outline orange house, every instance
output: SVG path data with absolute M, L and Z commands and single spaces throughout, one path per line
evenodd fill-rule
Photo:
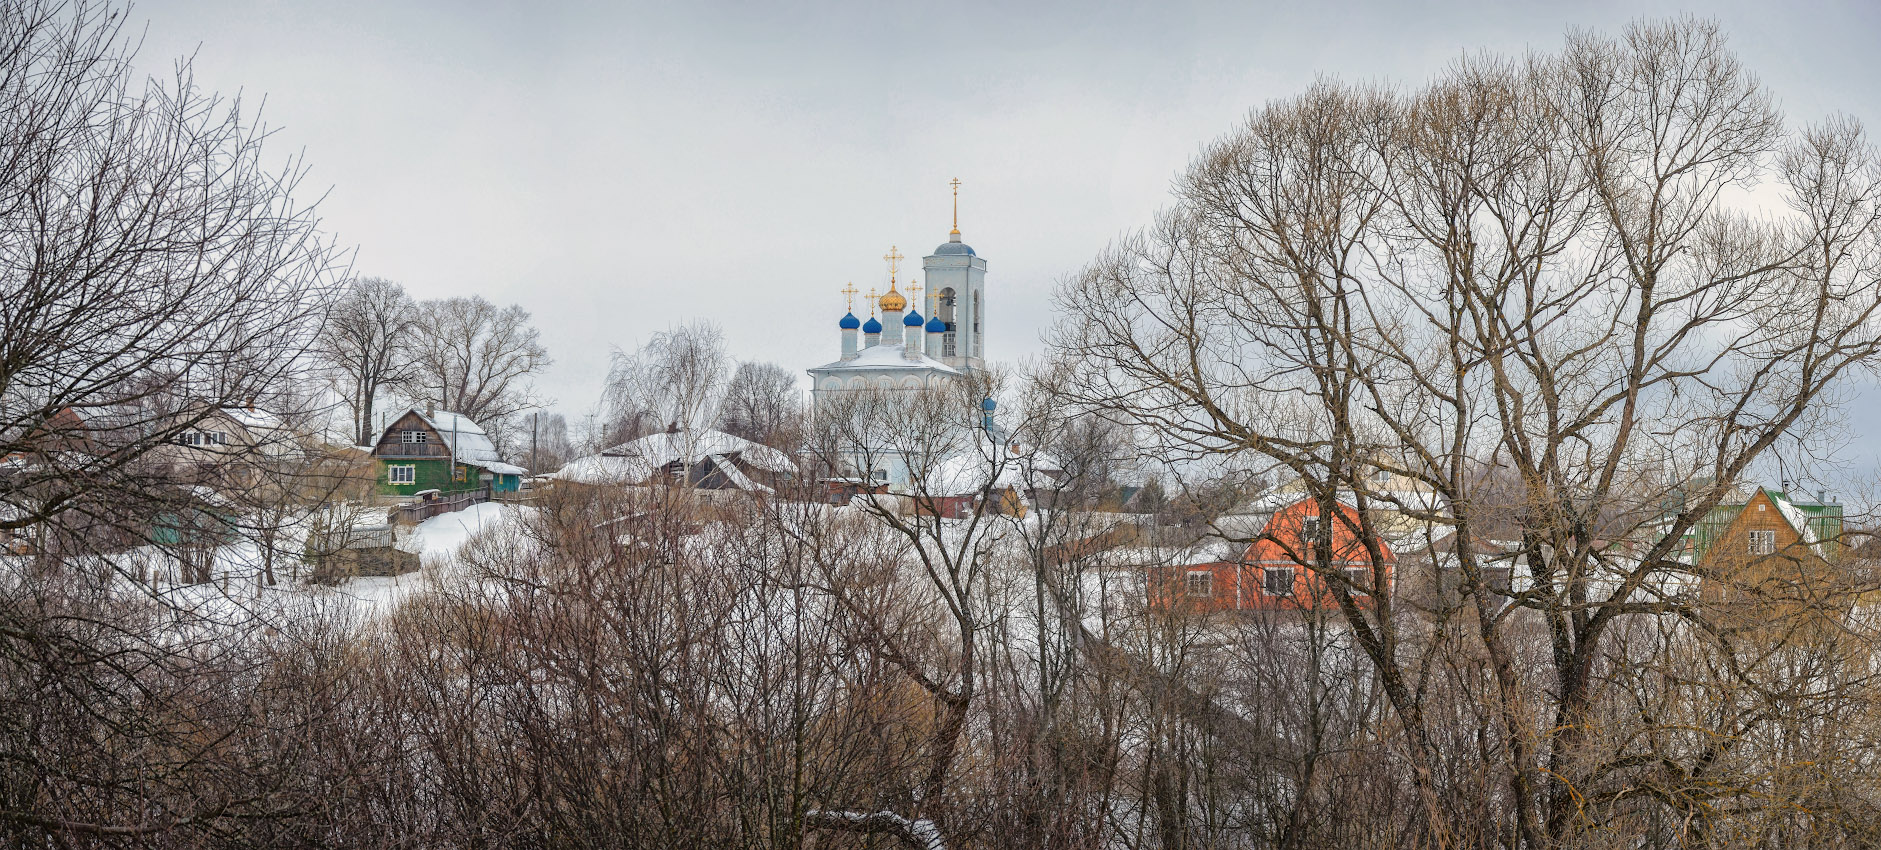
M 1148 568 L 1149 603 L 1152 609 L 1202 611 L 1309 609 L 1337 609 L 1336 586 L 1344 588 L 1363 607 L 1374 591 L 1391 592 L 1396 556 L 1383 540 L 1376 542 L 1380 555 L 1376 565 L 1357 533 L 1358 511 L 1345 503 L 1336 504 L 1337 515 L 1324 522 L 1317 501 L 1303 498 L 1275 512 L 1238 560 Z M 1307 567 L 1318 559 L 1316 545 L 1329 534 L 1331 558 L 1323 571 Z

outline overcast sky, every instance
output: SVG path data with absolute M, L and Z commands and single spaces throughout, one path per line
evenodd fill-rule
M 573 421 L 596 401 L 611 347 L 631 348 L 657 330 L 698 317 L 720 324 L 737 358 L 772 361 L 798 371 L 836 358 L 843 284 L 879 285 L 889 245 L 916 259 L 947 238 L 949 178 L 960 178 L 963 237 L 988 261 L 988 358 L 1012 363 L 1039 351 L 1053 284 L 1165 204 L 1171 179 L 1206 141 L 1227 131 L 1255 105 L 1298 92 L 1318 75 L 1420 84 L 1465 51 L 1555 50 L 1570 26 L 1615 31 L 1635 16 L 1691 12 L 1719 19 L 1742 57 L 1776 93 L 1793 123 L 1843 111 L 1881 128 L 1881 85 L 1875 59 L 1881 19 L 1876 3 L 1481 3 L 1001 4 L 805 3 L 518 4 L 178 0 L 139 4 L 132 14 L 149 22 L 140 61 L 148 70 L 193 52 L 199 84 L 265 104 L 279 151 L 305 150 L 316 187 L 332 187 L 322 209 L 327 227 L 357 251 L 356 271 L 401 281 L 417 298 L 473 293 L 532 311 L 556 361 L 539 385 Z M 1881 448 L 1881 424 L 1860 431 L 1850 459 L 1873 467 Z M 1857 400 L 1859 409 L 1881 415 L 1881 391 Z

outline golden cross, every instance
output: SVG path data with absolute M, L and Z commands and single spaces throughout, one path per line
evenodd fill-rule
M 953 194 L 953 223 L 951 233 L 955 235 L 959 234 L 958 225 L 958 189 L 961 184 L 957 177 L 950 182 Z
M 922 289 L 917 280 L 910 280 L 910 302 L 918 305 L 921 303 L 919 299 Z
M 853 296 L 859 291 L 853 286 L 853 282 L 849 282 L 841 291 L 846 295 L 846 309 L 849 313 L 853 311 Z
M 867 299 L 870 305 L 871 316 L 875 316 L 876 304 L 878 297 L 874 288 L 872 286 L 867 293 Z
M 900 260 L 905 259 L 896 247 L 891 245 L 891 249 L 889 253 L 884 255 L 883 259 L 888 262 L 891 279 L 891 290 L 895 281 L 898 270 Z

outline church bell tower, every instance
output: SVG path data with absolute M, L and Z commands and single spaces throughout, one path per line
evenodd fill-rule
M 984 369 L 983 333 L 984 329 L 984 278 L 987 261 L 977 256 L 973 248 L 962 241 L 958 225 L 958 188 L 961 182 L 956 179 L 950 183 L 953 189 L 953 226 L 948 239 L 923 260 L 932 322 L 929 326 L 930 335 L 939 329 L 939 361 L 962 371 L 977 372 Z

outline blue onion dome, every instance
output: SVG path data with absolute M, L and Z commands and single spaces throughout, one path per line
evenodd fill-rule
M 981 404 L 981 409 L 986 412 L 991 412 L 995 411 L 997 406 L 995 400 L 989 397 L 984 399 Z
M 911 327 L 920 327 L 924 324 L 924 320 L 917 310 L 910 310 L 903 320 L 904 326 Z
M 862 327 L 863 332 L 867 334 L 878 334 L 882 332 L 883 327 L 880 321 L 876 317 L 871 317 Z
M 844 315 L 839 321 L 839 329 L 848 330 L 859 328 L 861 324 L 860 320 L 851 312 Z
M 925 330 L 929 333 L 944 333 L 947 329 L 946 325 L 937 316 L 928 320 Z

